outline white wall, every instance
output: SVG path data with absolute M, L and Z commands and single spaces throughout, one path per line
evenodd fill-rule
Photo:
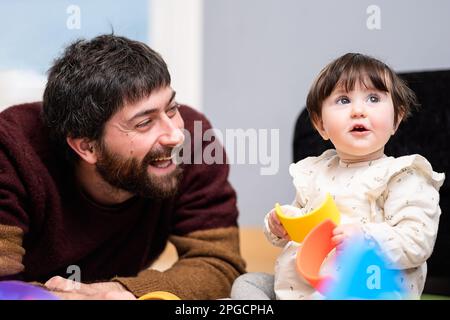
M 15 104 L 38 101 L 41 101 L 45 87 L 46 81 L 46 77 L 34 71 L 26 70 L 0 70 L 0 111 Z
M 172 81 L 172 86 L 177 92 L 177 101 L 187 104 L 198 110 L 202 110 L 203 86 L 202 80 L 203 56 L 203 0 L 149 0 L 149 13 L 150 18 L 149 29 L 150 46 L 162 55 L 168 66 Z

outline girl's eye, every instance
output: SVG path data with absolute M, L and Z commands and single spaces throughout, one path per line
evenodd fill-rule
M 350 103 L 350 99 L 347 97 L 341 97 L 339 98 L 338 98 L 336 102 L 338 103 L 336 104 L 346 104 Z
M 380 101 L 379 97 L 376 95 L 371 95 L 368 97 L 368 101 L 372 103 L 376 103 Z

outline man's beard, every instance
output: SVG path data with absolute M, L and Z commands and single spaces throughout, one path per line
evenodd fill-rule
M 182 170 L 178 165 L 173 171 L 166 175 L 158 176 L 148 172 L 148 167 L 156 158 L 170 157 L 171 153 L 171 149 L 166 148 L 152 151 L 149 151 L 140 163 L 136 158 L 125 158 L 110 151 L 102 141 L 98 145 L 99 156 L 96 165 L 96 169 L 102 178 L 112 186 L 140 196 L 155 199 L 166 199 L 174 196 L 177 192 L 182 173 Z

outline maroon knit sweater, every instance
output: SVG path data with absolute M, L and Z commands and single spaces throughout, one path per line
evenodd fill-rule
M 91 200 L 77 188 L 70 166 L 59 155 L 53 144 L 49 143 L 48 131 L 43 126 L 40 115 L 41 103 L 32 103 L 12 107 L 0 113 L 0 279 L 14 279 L 43 282 L 56 275 L 68 277 L 68 265 L 80 266 L 82 282 L 105 280 L 117 277 L 133 277 L 152 263 L 164 249 L 169 237 L 174 236 L 184 240 L 176 245 L 182 261 L 187 252 L 199 251 L 195 258 L 215 259 L 214 272 L 203 281 L 217 281 L 216 272 L 225 266 L 231 273 L 226 274 L 229 284 L 244 268 L 239 253 L 236 234 L 237 218 L 236 195 L 228 180 L 228 164 L 199 164 L 183 165 L 184 171 L 178 194 L 174 199 L 158 201 L 136 196 L 119 205 L 113 206 L 102 206 Z M 183 105 L 180 109 L 186 128 L 193 135 L 193 120 L 202 121 L 204 131 L 212 127 L 203 115 Z M 131 279 L 138 283 L 139 290 L 130 284 L 129 289 L 137 295 L 153 289 L 178 291 L 163 279 L 146 290 L 145 278 Z M 220 250 L 215 250 L 213 246 L 201 254 L 202 243 L 194 244 L 189 239 L 195 239 L 199 233 L 203 241 L 222 246 Z M 229 230 L 218 237 L 216 232 L 212 232 L 212 239 L 208 242 L 208 231 Z M 183 268 L 178 268 L 176 274 L 183 274 Z M 203 298 L 186 294 L 185 298 Z M 213 251 L 226 251 L 216 256 Z M 224 291 L 218 295 L 223 296 L 229 288 Z M 184 292 L 174 292 L 182 296 Z

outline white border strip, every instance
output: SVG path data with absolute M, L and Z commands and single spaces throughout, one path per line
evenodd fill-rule
M 198 110 L 202 110 L 202 100 L 203 84 L 202 80 L 203 36 L 203 0 L 149 0 L 150 20 L 150 38 L 149 40 L 150 46 L 161 54 L 168 65 L 172 80 L 172 87 L 177 93 L 177 101 L 181 103 L 185 103 Z

